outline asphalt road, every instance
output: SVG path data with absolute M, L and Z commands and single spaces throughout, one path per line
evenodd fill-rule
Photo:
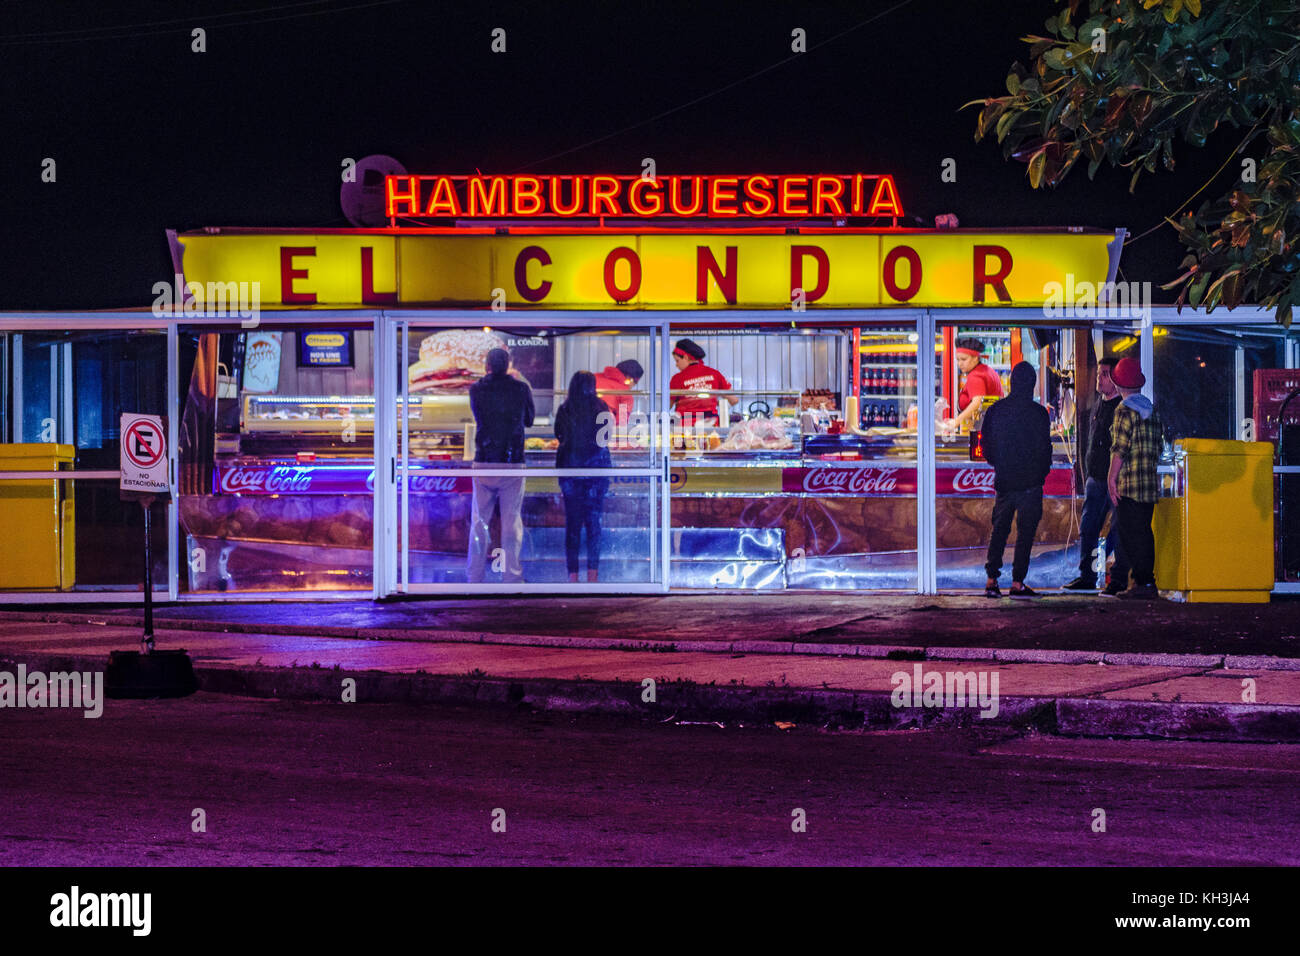
M 1300 747 L 1011 737 L 914 731 L 855 733 L 798 728 L 657 725 L 618 718 L 386 705 L 283 702 L 201 694 L 180 701 L 116 702 L 98 720 L 58 711 L 0 710 L 0 865 L 453 864 L 964 864 L 1225 865 L 1300 864 Z M 193 832 L 194 810 L 204 811 L 207 832 Z M 795 809 L 806 815 L 806 833 L 792 830 Z M 1092 829 L 1098 807 L 1106 812 L 1106 832 Z M 496 809 L 504 810 L 505 832 L 492 830 Z

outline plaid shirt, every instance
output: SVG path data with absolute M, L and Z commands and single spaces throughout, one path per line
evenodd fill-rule
M 1144 421 L 1139 414 L 1121 403 L 1115 410 L 1112 431 L 1111 454 L 1120 456 L 1123 462 L 1117 480 L 1118 495 L 1146 503 L 1155 503 L 1161 496 L 1156 466 L 1162 449 L 1163 434 L 1155 411 Z

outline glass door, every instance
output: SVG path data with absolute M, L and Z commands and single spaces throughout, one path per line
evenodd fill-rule
M 400 317 L 393 324 L 395 429 L 392 484 L 395 559 L 391 590 L 405 593 L 505 591 L 660 591 L 664 589 L 664 474 L 659 381 L 665 359 L 662 328 L 655 319 L 615 316 L 452 314 Z
M 182 329 L 179 346 L 181 356 L 178 501 L 181 541 L 180 592 L 190 595 L 264 596 L 271 593 L 373 592 L 374 575 L 377 394 L 372 324 L 314 317 L 264 317 L 256 330 L 236 326 Z

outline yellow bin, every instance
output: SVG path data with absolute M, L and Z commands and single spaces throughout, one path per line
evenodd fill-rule
M 5 547 L 0 548 L 0 589 L 72 589 L 75 580 L 74 539 L 74 504 L 71 481 L 52 479 L 0 480 L 0 506 L 6 539 Z M 61 471 L 74 462 L 75 449 L 72 445 L 43 443 L 0 444 L 0 471 Z
M 1153 520 L 1156 548 L 1156 583 L 1161 592 L 1176 592 L 1170 596 L 1190 602 L 1267 603 L 1274 585 L 1273 498 L 1273 448 L 1272 443 L 1201 439 L 1179 439 L 1175 446 L 1176 496 L 1158 501 Z

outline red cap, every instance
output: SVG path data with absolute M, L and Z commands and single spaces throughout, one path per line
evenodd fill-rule
M 1126 357 L 1119 360 L 1114 367 L 1111 374 L 1112 379 L 1117 386 L 1128 389 L 1140 389 L 1146 384 L 1146 378 L 1138 361 L 1130 357 Z

